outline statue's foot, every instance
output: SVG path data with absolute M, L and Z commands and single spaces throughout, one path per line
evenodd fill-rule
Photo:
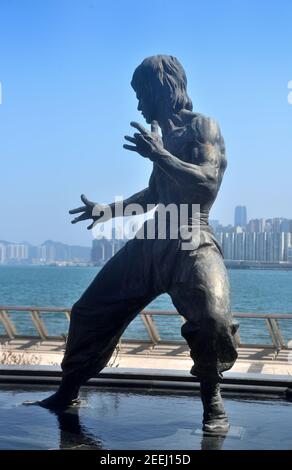
M 230 426 L 226 415 L 221 415 L 223 416 L 215 416 L 205 421 L 204 419 L 203 424 L 203 431 L 210 433 L 219 434 L 226 434 L 228 431 Z
M 38 406 L 52 410 L 62 410 L 71 407 L 77 407 L 80 405 L 81 401 L 79 397 L 74 398 L 66 396 L 63 395 L 57 392 L 45 399 L 40 401 L 27 401 L 23 403 L 23 404 L 27 406 L 32 405 Z
M 203 419 L 203 431 L 210 433 L 219 434 L 223 434 L 228 432 L 229 428 L 228 418 L 225 412 L 223 403 L 222 398 L 220 392 L 220 387 L 219 383 L 201 382 L 201 396 L 204 410 Z

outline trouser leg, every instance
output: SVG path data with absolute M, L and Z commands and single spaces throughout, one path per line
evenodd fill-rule
M 109 360 L 124 330 L 135 317 L 157 294 L 152 286 L 152 281 L 149 277 L 145 261 L 141 259 L 140 247 L 141 243 L 133 240 L 129 243 L 112 258 L 100 272 L 76 304 L 72 308 L 68 338 L 64 358 L 62 362 L 63 378 L 64 382 L 83 384 L 92 376 L 104 368 Z
M 236 333 L 238 326 L 232 317 L 230 306 L 229 284 L 226 269 L 222 257 L 215 249 L 207 247 L 198 250 L 197 255 L 189 260 L 192 265 L 188 282 L 172 284 L 170 294 L 174 304 L 178 311 L 186 320 L 181 330 L 182 335 L 186 340 L 190 348 L 190 354 L 194 362 L 192 373 L 203 379 L 213 381 L 222 378 L 222 372 L 231 368 L 237 358 L 236 345 Z
M 223 402 L 221 395 L 220 389 L 220 385 L 218 382 L 206 381 L 203 379 L 201 379 L 200 384 L 200 388 L 201 398 L 203 406 L 203 430 L 211 432 L 221 431 L 227 431 L 229 427 L 228 420 L 224 407 Z
M 39 403 L 41 406 L 52 409 L 62 408 L 71 404 L 75 404 L 80 386 L 105 367 L 113 352 L 121 335 L 127 326 L 144 307 L 160 293 L 154 288 L 155 280 L 151 274 L 151 243 L 144 244 L 144 240 L 134 240 L 127 243 L 105 266 L 98 274 L 91 284 L 78 301 L 74 304 L 71 314 L 68 337 L 64 357 L 61 365 L 63 373 L 61 385 L 56 393 Z
M 126 306 L 123 301 L 119 303 L 116 299 L 111 305 L 97 302 L 94 310 L 89 310 L 79 307 L 78 303 L 74 305 L 72 312 L 72 317 L 66 350 L 62 363 L 63 377 L 63 383 L 71 387 L 75 384 L 82 385 L 91 377 L 101 371 L 108 363 L 122 334 L 128 325 L 136 316 L 152 299 L 148 297 L 135 302 L 132 302 L 130 306 Z
M 222 377 L 222 372 L 231 368 L 237 358 L 235 334 L 238 326 L 233 321 L 230 309 L 229 292 L 229 283 L 223 260 L 219 252 L 211 247 L 198 248 L 196 256 L 190 257 L 187 262 L 191 263 L 189 271 L 189 278 L 187 282 L 173 284 L 170 293 L 174 304 L 181 315 L 185 317 L 186 321 L 182 327 L 181 331 L 190 348 L 190 354 L 194 362 L 191 373 L 199 378 L 201 385 L 201 395 L 204 411 L 203 428 L 211 432 L 218 429 L 224 430 L 228 429 L 228 423 L 220 393 L 219 381 Z

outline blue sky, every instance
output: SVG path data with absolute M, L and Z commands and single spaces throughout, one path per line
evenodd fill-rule
M 1 206 L 0 239 L 39 243 L 49 238 L 66 242 L 90 245 L 92 237 L 83 224 L 71 225 L 68 209 L 78 206 L 81 192 L 97 202 L 111 202 L 115 195 L 127 196 L 147 186 L 151 168 L 150 162 L 122 148 L 124 134 L 129 133 L 131 120 L 143 121 L 136 109 L 137 105 L 130 83 L 133 70 L 146 56 L 162 53 L 176 55 L 186 70 L 189 84 L 188 89 L 196 110 L 219 120 L 226 143 L 229 164 L 220 193 L 210 216 L 226 223 L 232 222 L 235 204 L 247 204 L 249 217 L 267 217 L 280 216 L 292 218 L 292 141 L 291 137 L 292 105 L 288 105 L 288 81 L 292 79 L 292 4 L 290 0 L 267 1 L 261 0 L 227 0 L 203 2 L 196 0 L 125 0 L 121 1 L 81 0 L 0 0 L 0 79 L 2 86 L 2 102 L 0 106 Z

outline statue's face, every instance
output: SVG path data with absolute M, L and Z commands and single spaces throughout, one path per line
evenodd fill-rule
M 141 113 L 144 117 L 147 123 L 150 124 L 156 118 L 155 115 L 155 107 L 153 101 L 153 99 L 144 92 L 140 91 L 136 91 L 136 95 L 138 100 L 138 104 L 137 108 Z

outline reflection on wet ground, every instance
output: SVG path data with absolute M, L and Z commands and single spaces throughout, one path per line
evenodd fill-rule
M 226 408 L 230 418 L 231 428 L 227 436 L 209 436 L 201 433 L 202 406 L 198 395 L 147 391 L 133 391 L 85 388 L 82 393 L 83 404 L 79 409 L 71 408 L 64 412 L 54 413 L 42 408 L 33 406 L 26 407 L 21 404 L 26 400 L 42 399 L 52 393 L 53 388 L 49 386 L 14 386 L 2 385 L 0 395 L 0 449 L 152 449 L 214 450 L 219 449 L 292 449 L 292 429 L 291 418 L 292 404 L 279 398 L 267 399 L 247 399 L 225 396 Z

